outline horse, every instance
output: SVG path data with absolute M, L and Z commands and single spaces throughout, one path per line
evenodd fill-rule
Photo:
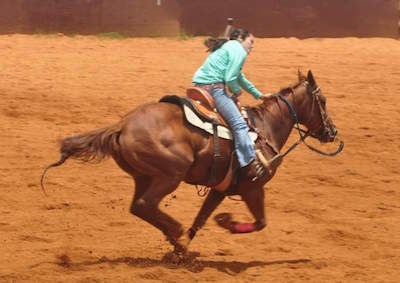
M 41 183 L 44 191 L 43 180 L 47 169 L 63 164 L 69 157 L 87 162 L 99 162 L 110 155 L 121 169 L 133 177 L 135 184 L 135 191 L 130 208 L 130 212 L 160 230 L 173 247 L 173 254 L 180 255 L 187 254 L 189 244 L 194 238 L 197 231 L 203 227 L 209 217 L 226 196 L 239 194 L 254 218 L 254 223 L 235 223 L 227 213 L 216 218 L 217 222 L 232 233 L 249 233 L 262 230 L 267 226 L 264 205 L 264 186 L 275 174 L 284 156 L 279 153 L 286 142 L 293 128 L 298 129 L 303 142 L 305 136 L 298 127 L 299 123 L 308 129 L 302 132 L 315 138 L 323 143 L 332 142 L 336 139 L 338 132 L 327 111 L 326 101 L 310 70 L 306 76 L 299 71 L 298 80 L 293 86 L 285 88 L 250 109 L 259 136 L 255 143 L 268 170 L 262 177 L 255 180 L 249 180 L 239 171 L 227 190 L 222 192 L 211 188 L 215 185 L 210 178 L 210 169 L 214 161 L 213 156 L 214 144 L 212 135 L 187 123 L 181 107 L 172 103 L 155 102 L 140 105 L 122 118 L 114 125 L 74 136 L 61 139 L 60 150 L 61 156 L 60 160 L 48 166 L 42 174 Z M 164 197 L 176 190 L 180 182 L 211 187 L 207 196 L 191 227 L 186 232 L 178 221 L 159 209 L 159 204 Z M 221 181 L 229 166 L 231 155 L 234 150 L 232 141 L 219 139 L 220 160 L 216 170 L 217 181 Z

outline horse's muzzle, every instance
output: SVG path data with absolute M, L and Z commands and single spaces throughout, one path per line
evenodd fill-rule
M 325 128 L 319 140 L 323 143 L 326 143 L 335 141 L 336 137 L 338 133 L 338 132 L 337 128 L 333 125 L 328 128 Z

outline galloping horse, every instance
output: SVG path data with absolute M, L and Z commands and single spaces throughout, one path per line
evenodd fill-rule
M 275 158 L 286 142 L 292 129 L 300 124 L 308 128 L 307 133 L 323 142 L 333 142 L 338 131 L 326 111 L 326 101 L 310 70 L 306 77 L 299 72 L 299 79 L 297 83 L 264 100 L 261 104 L 250 108 L 259 134 L 256 145 L 261 151 L 265 160 L 273 160 L 264 176 L 256 180 L 249 180 L 238 172 L 236 179 L 225 192 L 211 189 L 194 221 L 192 227 L 185 232 L 181 224 L 159 209 L 159 203 L 167 195 L 173 192 L 181 182 L 212 187 L 210 171 L 213 162 L 213 136 L 189 124 L 185 121 L 181 107 L 174 104 L 160 102 L 140 105 L 114 125 L 82 134 L 66 138 L 61 141 L 61 159 L 47 167 L 43 173 L 41 182 L 48 168 L 61 165 L 68 158 L 80 159 L 86 162 L 99 161 L 108 156 L 112 156 L 121 169 L 133 177 L 135 184 L 135 191 L 130 212 L 162 231 L 173 246 L 175 254 L 184 254 L 190 242 L 212 213 L 227 195 L 240 195 L 255 219 L 254 223 L 239 223 L 228 220 L 219 223 L 233 233 L 240 233 L 258 231 L 266 226 L 264 207 L 264 186 L 274 175 L 283 158 Z M 228 167 L 233 147 L 232 141 L 220 139 L 219 144 L 223 165 L 217 168 L 218 182 L 222 179 Z

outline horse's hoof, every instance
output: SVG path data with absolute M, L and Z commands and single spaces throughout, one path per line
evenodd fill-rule
M 232 224 L 232 214 L 228 213 L 220 213 L 215 216 L 214 215 L 214 219 L 220 227 L 224 228 L 228 230 L 231 230 Z
M 164 256 L 162 260 L 163 262 L 176 265 L 182 265 L 189 264 L 195 260 L 196 256 L 198 256 L 198 254 L 194 253 L 181 253 L 173 251 L 174 252 L 169 252 L 166 254 Z
M 163 262 L 171 264 L 179 264 L 183 262 L 184 260 L 184 259 L 183 255 L 178 254 L 174 252 L 169 252 L 165 254 L 162 260 Z
M 186 232 L 177 240 L 174 246 L 175 246 L 175 250 L 182 253 L 186 253 L 189 245 L 191 241 L 191 239 L 189 235 L 189 232 Z

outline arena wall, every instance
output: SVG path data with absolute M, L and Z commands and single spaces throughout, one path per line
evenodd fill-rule
M 268 0 L 250 0 L 246 1 L 236 0 L 215 1 L 211 0 L 194 0 L 190 1 L 178 0 L 182 8 L 181 27 L 186 31 L 195 35 L 212 33 L 224 26 L 226 17 L 234 17 L 237 26 L 245 27 L 260 37 L 279 37 L 283 36 L 308 37 L 315 37 L 374 36 L 397 37 L 397 23 L 398 19 L 397 10 L 398 0 Z
M 0 33 L 21 33 L 54 32 L 88 34 L 108 32 L 120 32 L 128 35 L 141 36 L 157 36 L 161 35 L 168 36 L 179 34 L 180 28 L 178 20 L 178 9 L 176 1 L 166 1 L 159 7 L 156 0 L 0 0 Z
M 398 37 L 398 0 L 249 0 L 245 1 L 239 0 L 0 0 L 0 33 L 20 33 L 53 32 L 88 34 L 107 32 L 119 32 L 134 36 L 176 36 L 182 31 L 187 34 L 196 35 L 216 34 L 223 31 L 227 17 L 233 17 L 237 26 L 245 27 L 260 37 L 323 37 L 368 36 Z

